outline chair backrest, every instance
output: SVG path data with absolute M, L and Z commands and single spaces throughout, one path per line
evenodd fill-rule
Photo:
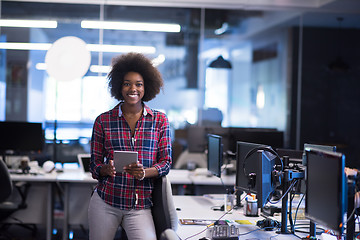
M 178 219 L 175 207 L 173 202 L 172 195 L 171 185 L 169 181 L 166 176 L 154 179 L 154 188 L 152 194 L 152 199 L 153 203 L 152 212 L 153 217 L 157 236 L 157 239 L 160 239 L 162 233 L 167 229 L 172 229 L 176 231 L 178 224 Z
M 2 202 L 8 198 L 11 195 L 12 191 L 13 188 L 12 183 L 8 169 L 4 161 L 2 160 L 0 160 L 0 198 L 0 202 Z

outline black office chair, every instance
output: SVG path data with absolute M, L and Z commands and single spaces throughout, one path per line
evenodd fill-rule
M 152 194 L 152 199 L 153 203 L 152 212 L 156 233 L 158 240 L 176 240 L 181 239 L 176 236 L 176 231 L 178 224 L 178 219 L 175 207 L 173 202 L 172 195 L 171 185 L 166 176 L 154 179 L 154 186 Z M 122 228 L 121 236 L 120 240 L 126 240 L 128 239 L 124 230 Z
M 154 188 L 152 194 L 153 205 L 152 209 L 152 213 L 154 221 L 156 233 L 157 235 L 157 239 L 166 239 L 169 234 L 162 234 L 167 230 L 166 232 L 176 231 L 178 224 L 178 219 L 175 207 L 173 202 L 172 195 L 171 185 L 169 181 L 166 176 L 154 179 Z
M 30 185 L 29 183 L 19 182 L 13 185 L 10 176 L 8 169 L 4 161 L 0 159 L 0 218 L 0 223 L 1 229 L 0 227 L 1 232 L 5 232 L 5 230 L 12 224 L 5 223 L 1 223 L 19 209 L 23 209 L 27 207 L 26 202 L 27 195 Z M 14 185 L 18 191 L 21 197 L 21 202 L 19 203 L 8 201 L 7 200 L 13 192 Z M 34 236 L 36 232 L 36 226 L 33 225 L 29 226 L 23 226 L 30 229 L 33 233 Z
M 0 190 L 0 220 L 2 220 L 8 216 L 7 211 L 7 209 L 12 210 L 10 209 L 14 206 L 3 202 L 11 195 L 13 187 L 7 167 L 4 161 L 0 160 L 0 183 L 1 181 Z

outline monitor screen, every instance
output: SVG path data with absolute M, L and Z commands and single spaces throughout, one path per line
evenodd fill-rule
M 18 122 L 4 121 L 0 121 L 0 151 L 12 150 L 19 153 L 23 152 L 34 151 L 42 151 L 44 144 L 44 136 L 42 127 L 42 123 Z
M 303 153 L 303 151 L 291 149 L 277 148 L 276 151 L 278 153 L 279 157 L 284 158 L 282 157 L 287 156 L 289 157 L 289 161 L 293 163 L 302 163 Z
M 229 149 L 234 152 L 236 151 L 236 143 L 237 141 L 246 142 L 252 142 L 265 145 L 269 145 L 273 147 L 274 149 L 279 148 L 283 148 L 284 146 L 284 132 L 280 131 L 275 130 L 277 129 L 255 128 L 235 128 L 231 127 L 230 129 L 229 127 L 229 136 L 230 140 Z
M 304 153 L 307 150 L 311 149 L 315 149 L 319 150 L 336 152 L 336 146 L 324 145 L 311 144 L 305 143 L 304 146 Z M 303 165 L 306 166 L 307 164 L 307 156 L 306 153 L 303 159 Z
M 237 141 L 236 160 L 236 188 L 245 191 L 249 191 L 248 178 L 245 174 L 246 172 L 247 176 L 250 173 L 256 173 L 257 175 L 258 163 L 258 158 L 257 154 L 253 154 L 246 159 L 245 166 L 244 164 L 244 160 L 246 156 L 249 152 L 255 148 L 262 147 L 270 147 L 268 146 L 254 143 Z M 254 189 L 250 189 L 251 192 L 256 193 L 256 186 Z M 245 169 L 245 173 L 244 172 L 244 167 Z
M 256 154 L 258 158 L 258 167 L 256 180 L 257 184 L 256 193 L 258 201 L 258 207 L 261 208 L 267 203 L 269 198 L 270 198 L 271 193 L 275 190 L 275 185 L 272 181 L 272 173 L 274 169 L 274 167 L 276 163 L 276 156 L 273 154 L 267 151 L 261 150 L 254 154 Z
M 194 153 L 204 153 L 206 146 L 206 131 L 204 127 L 198 126 L 191 126 L 188 128 L 187 135 L 187 140 L 188 148 L 189 152 Z
M 221 178 L 222 155 L 223 156 L 222 142 L 222 138 L 221 136 L 209 134 L 208 137 L 208 146 L 207 161 L 208 171 L 212 173 L 214 175 Z
M 343 232 L 345 208 L 347 194 L 344 167 L 345 169 L 345 155 L 340 153 L 317 150 L 318 149 L 309 149 L 305 151 L 307 158 L 307 164 L 306 173 L 307 177 L 306 192 L 306 198 L 305 215 L 314 222 L 331 229 L 337 231 L 341 234 Z
M 80 167 L 81 171 L 86 172 L 90 172 L 90 168 L 91 154 L 89 154 L 83 153 L 85 154 L 79 154 L 77 155 L 78 161 L 78 163 Z
M 304 151 L 310 148 L 315 149 L 326 151 L 329 151 L 336 152 L 336 146 L 324 145 L 311 144 L 305 143 L 304 146 Z
M 228 150 L 228 143 L 229 139 L 228 134 L 228 128 L 216 127 L 193 126 L 190 126 L 187 131 L 187 135 L 188 149 L 190 153 L 204 153 L 207 147 L 207 137 L 209 134 L 221 136 L 222 138 L 223 149 L 224 151 Z

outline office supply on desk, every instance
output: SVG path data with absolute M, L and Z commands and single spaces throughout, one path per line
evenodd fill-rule
M 124 167 L 133 163 L 136 163 L 138 160 L 138 153 L 134 151 L 114 151 L 114 165 L 117 172 L 122 172 Z
M 223 199 L 215 197 L 210 198 L 201 196 L 174 196 L 175 207 L 182 209 L 178 213 L 179 219 L 186 219 L 204 221 L 214 220 L 219 222 L 216 222 L 220 224 L 235 225 L 239 232 L 238 239 L 270 239 L 276 234 L 275 229 L 271 231 L 265 231 L 265 229 L 256 225 L 258 221 L 266 219 L 262 217 L 247 217 L 244 213 L 244 208 L 234 209 L 232 214 L 225 214 L 221 211 L 213 211 L 212 207 L 223 203 Z M 194 224 L 184 225 L 179 222 L 177 233 L 181 239 L 202 239 L 203 236 L 211 240 L 212 229 L 213 229 L 212 225 L 198 225 Z M 286 240 L 299 238 L 290 234 L 284 235 L 278 234 L 276 239 Z M 302 220 L 304 221 L 308 224 L 308 220 Z
M 214 223 L 216 220 L 197 219 L 179 219 L 180 224 L 185 225 L 202 225 L 207 226 Z
M 239 229 L 234 225 L 229 225 L 225 224 L 227 225 L 214 225 L 212 229 L 211 230 L 211 238 L 214 240 L 237 240 L 239 235 Z

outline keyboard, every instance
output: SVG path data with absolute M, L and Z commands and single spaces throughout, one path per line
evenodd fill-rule
M 212 227 L 211 239 L 216 240 L 237 240 L 239 235 L 239 231 L 237 227 L 233 225 L 214 225 L 213 229 Z

